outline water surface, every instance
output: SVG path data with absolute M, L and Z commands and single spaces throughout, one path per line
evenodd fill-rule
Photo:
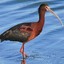
M 64 64 L 64 28 L 59 22 L 51 13 L 47 12 L 46 11 L 45 20 L 45 24 L 43 29 L 40 35 L 31 41 L 26 44 L 25 46 L 25 50 L 26 52 L 29 56 L 30 57 L 26 59 L 26 64 Z M 45 0 L 47 1 L 43 0 L 37 0 L 39 1 L 35 0 L 36 1 L 32 0 L 0 0 L 0 34 L 1 34 L 5 31 L 14 26 L 20 23 L 29 22 L 37 22 L 39 18 L 38 13 L 38 9 L 39 5 L 43 3 L 47 3 L 52 9 L 53 10 L 58 14 L 64 24 L 64 0 Z M 2 43 L 0 43 L 0 64 L 20 64 L 22 59 L 22 56 L 19 51 L 21 47 L 22 43 L 10 41 L 5 41 Z

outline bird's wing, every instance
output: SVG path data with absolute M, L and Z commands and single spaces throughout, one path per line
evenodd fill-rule
M 30 31 L 32 30 L 31 25 L 31 23 L 22 23 L 17 25 L 16 25 L 4 32 L 3 34 L 10 32 L 8 31 L 20 30 L 25 30 L 26 29 Z
M 31 23 L 22 23 L 24 24 L 19 24 L 13 27 L 6 31 L 1 35 L 1 39 L 3 40 L 7 40 L 18 41 L 22 41 L 20 40 L 26 41 L 27 41 L 27 40 L 31 33 L 32 32 Z M 26 39 L 24 40 L 22 39 Z

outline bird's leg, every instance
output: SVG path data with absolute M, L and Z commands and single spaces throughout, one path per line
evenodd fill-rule
M 21 46 L 20 52 L 22 53 L 23 57 L 23 58 L 27 57 L 27 55 L 24 51 L 24 44 L 26 43 L 22 43 L 22 48 Z

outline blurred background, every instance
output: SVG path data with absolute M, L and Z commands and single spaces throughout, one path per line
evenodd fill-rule
M 46 13 L 45 18 L 45 22 L 44 27 L 40 35 L 31 41 L 29 41 L 29 42 L 25 44 L 25 51 L 29 56 L 30 57 L 26 59 L 26 64 L 64 64 L 64 28 L 59 22 L 57 18 L 56 20 L 56 16 L 55 18 L 51 13 L 47 12 Z M 5 31 L 14 26 L 21 23 L 28 22 L 37 22 L 39 18 L 38 13 L 38 9 L 40 4 L 45 3 L 47 3 L 54 12 L 58 14 L 58 15 L 61 19 L 64 24 L 64 0 L 0 0 L 0 34 L 1 34 Z M 20 52 L 19 52 L 22 45 L 22 43 L 18 42 L 9 41 L 5 41 L 1 43 L 0 41 L 0 64 L 21 64 L 22 58 L 22 56 Z

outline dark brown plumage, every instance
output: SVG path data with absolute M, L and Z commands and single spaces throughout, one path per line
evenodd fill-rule
M 35 26 L 31 26 L 37 24 L 35 23 L 21 23 L 23 24 L 19 24 L 13 27 L 6 31 L 2 34 L 0 36 L 1 41 L 8 40 L 12 41 L 16 41 L 23 42 L 23 43 L 28 41 L 29 37 L 30 37 L 32 32 L 33 32 L 33 27 Z M 41 31 L 41 30 L 38 32 L 39 33 L 35 35 L 37 36 Z M 35 31 L 35 30 L 34 29 L 34 31 Z M 31 39 L 30 38 L 30 40 L 31 40 Z
M 49 8 L 47 4 L 41 4 L 38 10 L 39 14 L 39 18 L 38 22 L 24 23 L 19 24 L 13 27 L 6 31 L 2 34 L 0 36 L 1 41 L 7 40 L 14 41 L 18 41 L 23 43 L 21 48 L 20 51 L 22 54 L 24 59 L 24 55 L 26 57 L 27 56 L 24 52 L 24 44 L 29 41 L 33 39 L 41 33 L 39 32 L 41 32 L 44 25 L 45 16 L 45 12 L 48 11 L 49 11 L 55 15 L 53 11 Z
M 31 23 L 22 23 L 24 24 L 20 24 L 13 27 L 8 30 L 2 34 L 1 35 L 0 37 L 2 41 L 7 40 L 13 41 L 26 42 L 27 41 L 29 36 L 30 36 L 31 33 L 30 32 L 32 31 L 31 27 Z

